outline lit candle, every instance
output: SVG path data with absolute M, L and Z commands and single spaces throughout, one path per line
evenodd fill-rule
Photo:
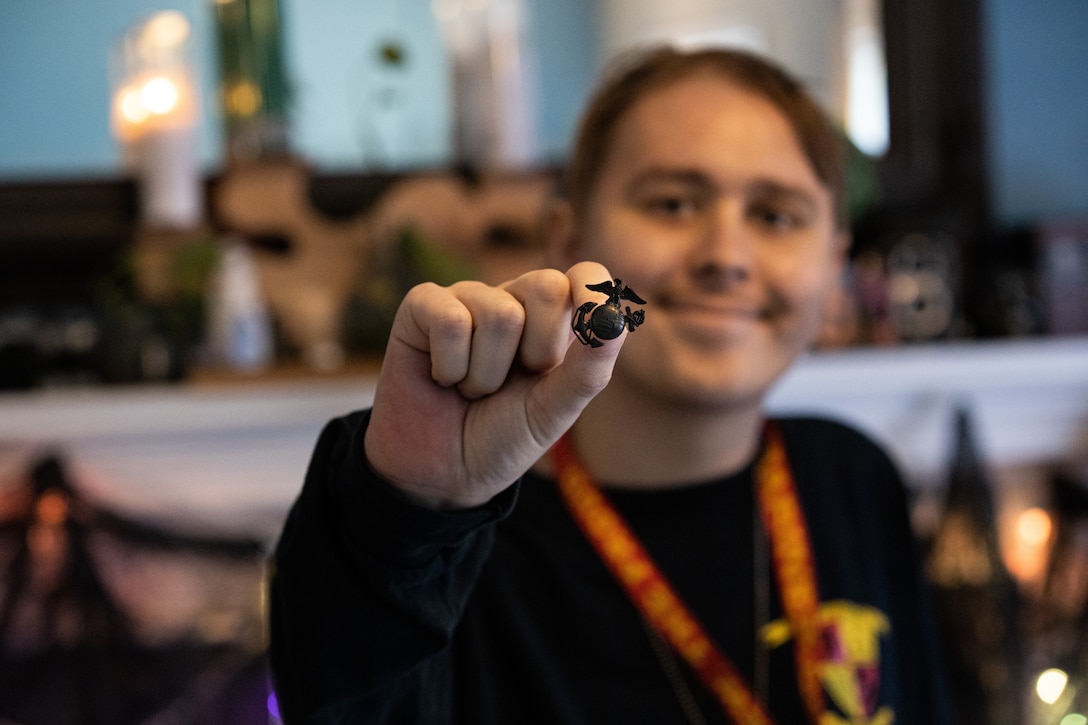
M 177 12 L 165 10 L 130 32 L 125 43 L 125 79 L 115 91 L 112 116 L 114 133 L 122 147 L 125 166 L 138 178 L 142 219 L 148 226 L 185 229 L 199 225 L 203 211 L 203 195 L 196 150 L 197 93 L 186 58 L 186 45 L 189 35 L 189 23 Z

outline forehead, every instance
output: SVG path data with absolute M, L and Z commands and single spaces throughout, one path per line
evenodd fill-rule
M 684 77 L 648 91 L 629 108 L 616 124 L 602 170 L 603 174 L 620 173 L 643 164 L 687 166 L 717 176 L 726 176 L 759 174 L 796 185 L 824 188 L 801 145 L 792 125 L 780 108 L 763 96 L 711 72 L 702 72 Z

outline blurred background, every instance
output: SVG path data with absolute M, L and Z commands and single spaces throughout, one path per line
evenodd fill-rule
M 419 280 L 504 279 L 541 262 L 540 211 L 558 183 L 577 114 L 610 56 L 640 43 L 727 44 L 767 54 L 804 79 L 838 121 L 850 146 L 851 263 L 818 345 L 773 392 L 773 410 L 832 414 L 858 425 L 886 445 L 908 475 L 916 529 L 936 591 L 962 723 L 1088 724 L 1088 50 L 1088 6 L 1081 0 L 1026 3 L 1001 0 L 125 0 L 96 4 L 8 0 L 0 6 L 0 723 L 276 723 L 277 713 L 264 665 L 264 560 L 301 481 L 313 442 L 326 418 L 368 404 L 392 312 L 404 291 Z

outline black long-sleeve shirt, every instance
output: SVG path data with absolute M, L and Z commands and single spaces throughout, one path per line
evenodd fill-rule
M 301 494 L 291 512 L 276 550 L 271 591 L 271 660 L 282 714 L 288 723 L 404 723 L 495 725 L 688 722 L 636 611 L 571 518 L 553 482 L 531 474 L 483 507 L 465 512 L 436 512 L 415 506 L 370 472 L 361 445 L 368 414 L 362 411 L 331 422 L 319 440 Z M 812 541 L 829 662 L 822 676 L 828 711 L 846 723 L 893 722 L 899 725 L 946 723 L 938 653 L 900 479 L 887 457 L 865 437 L 839 424 L 813 419 L 779 420 Z M 772 574 L 756 565 L 752 467 L 732 476 L 676 489 L 652 491 L 605 487 L 606 493 L 717 644 L 751 681 L 758 647 L 768 652 L 768 709 L 780 725 L 805 722 L 797 687 L 792 640 L 768 639 L 756 624 L 755 581 L 770 582 L 770 628 L 784 626 Z M 689 671 L 682 673 L 709 723 L 727 722 L 719 707 Z

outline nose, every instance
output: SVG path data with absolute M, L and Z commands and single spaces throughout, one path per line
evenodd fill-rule
M 751 277 L 753 260 L 753 241 L 744 222 L 743 208 L 732 200 L 725 199 L 718 202 L 708 211 L 700 238 L 692 253 L 692 270 L 696 277 L 702 281 L 726 286 L 745 281 Z

